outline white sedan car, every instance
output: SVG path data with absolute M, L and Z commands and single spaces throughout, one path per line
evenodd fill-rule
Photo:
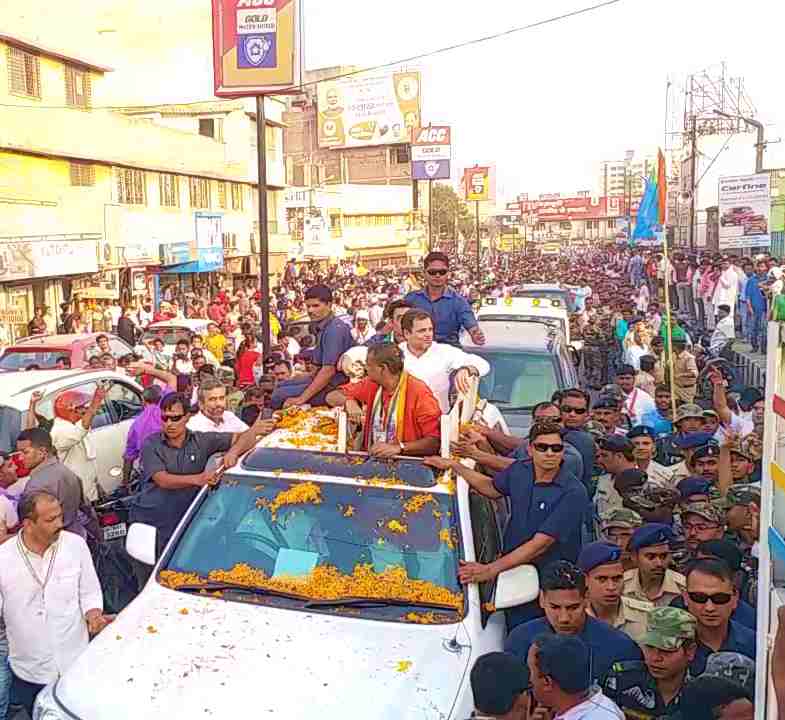
M 111 493 L 120 483 L 122 477 L 123 455 L 130 426 L 134 418 L 142 411 L 143 403 L 142 396 L 143 388 L 131 378 L 124 374 L 103 369 L 99 370 L 46 370 L 8 373 L 0 374 L 0 404 L 12 407 L 23 412 L 28 409 L 33 392 L 40 392 L 44 395 L 37 408 L 38 414 L 51 421 L 54 417 L 54 399 L 66 390 L 77 390 L 92 397 L 99 382 L 105 382 L 109 386 L 105 402 L 94 417 L 89 435 L 89 439 L 96 452 L 95 460 L 98 482 L 107 493 Z
M 142 336 L 142 342 L 136 347 L 137 351 L 141 352 L 142 348 L 147 349 L 144 343 L 155 338 L 160 338 L 164 345 L 164 353 L 171 357 L 174 355 L 176 344 L 179 340 L 186 339 L 190 343 L 194 335 L 204 336 L 208 334 L 207 327 L 212 321 L 204 319 L 178 319 L 157 322 L 150 324 Z M 217 368 L 220 364 L 215 356 L 205 348 L 203 351 L 206 361 Z
M 536 569 L 527 565 L 501 574 L 496 581 L 462 588 L 457 579 L 459 559 L 490 562 L 501 548 L 500 518 L 493 502 L 469 491 L 465 481 L 436 476 L 417 459 L 377 462 L 364 456 L 266 447 L 254 450 L 213 489 L 203 488 L 181 522 L 143 591 L 54 684 L 46 687 L 37 700 L 36 717 L 45 720 L 181 720 L 253 717 L 337 720 L 464 720 L 474 709 L 468 673 L 479 655 L 504 648 L 505 621 L 500 609 L 533 600 L 538 592 Z M 138 561 L 155 564 L 155 528 L 135 523 L 129 530 L 126 548 Z

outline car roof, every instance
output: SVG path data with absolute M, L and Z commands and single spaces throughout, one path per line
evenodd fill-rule
M 108 337 L 116 337 L 108 333 L 94 332 L 92 333 L 44 335 L 31 337 L 18 340 L 15 344 L 8 347 L 5 351 L 24 349 L 46 347 L 65 349 L 76 343 L 87 344 L 100 335 L 105 335 Z
M 148 330 L 158 328 L 178 328 L 195 329 L 205 327 L 214 321 L 208 319 L 190 318 L 186 318 L 184 319 L 177 319 L 161 321 L 152 323 L 148 326 Z
M 562 339 L 561 333 L 544 322 L 511 320 L 494 320 L 484 321 L 480 318 L 479 325 L 485 336 L 486 340 L 484 346 L 477 346 L 469 335 L 462 341 L 465 347 L 480 350 L 484 347 L 490 349 L 518 349 L 533 352 L 543 352 L 552 353 L 554 348 Z
M 74 370 L 43 370 L 11 372 L 0 374 L 0 403 L 16 406 L 14 402 L 15 398 L 24 400 L 24 407 L 26 407 L 28 395 L 37 390 L 45 391 L 65 380 L 69 383 L 75 380 L 87 382 L 100 379 L 114 379 L 126 381 L 136 385 L 133 379 L 124 374 L 104 369 L 88 370 L 72 369 Z
M 559 283 L 527 283 L 525 284 L 521 284 L 517 286 L 516 290 L 521 291 L 529 290 L 536 291 L 548 291 L 567 292 Z

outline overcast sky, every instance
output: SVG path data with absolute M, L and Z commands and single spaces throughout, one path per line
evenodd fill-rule
M 742 4 L 700 0 L 624 0 L 590 13 L 419 61 L 423 74 L 423 120 L 453 125 L 455 166 L 496 162 L 501 193 L 511 200 L 519 192 L 542 193 L 594 188 L 600 160 L 622 158 L 627 148 L 654 148 L 665 144 L 666 82 L 671 77 L 677 90 L 687 74 L 726 62 L 729 76 L 742 76 L 771 140 L 785 135 L 785 96 L 779 52 L 785 20 L 785 3 L 768 0 L 747 0 Z M 110 101 L 119 104 L 193 101 L 212 97 L 210 1 L 204 0 L 81 0 L 75 3 L 29 0 L 0 4 L 0 28 L 81 53 L 114 67 Z M 481 3 L 467 0 L 305 0 L 307 69 L 344 64 L 366 66 L 393 61 L 589 6 L 598 0 L 485 0 Z M 701 205 L 716 203 L 716 177 L 754 170 L 754 133 L 733 139 L 702 182 Z M 765 157 L 765 167 L 785 167 L 785 143 L 770 146 Z M 698 177 L 725 140 L 702 140 L 704 157 Z M 671 94 L 671 110 L 684 103 L 680 93 Z

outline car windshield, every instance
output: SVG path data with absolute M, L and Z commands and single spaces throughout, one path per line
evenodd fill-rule
M 175 345 L 180 340 L 186 340 L 190 343 L 193 334 L 189 329 L 181 327 L 160 327 L 158 328 L 149 328 L 144 334 L 142 340 L 147 341 L 155 339 L 161 339 L 164 345 Z
M 5 370 L 24 370 L 33 365 L 40 369 L 45 369 L 54 368 L 58 359 L 64 357 L 70 359 L 70 350 L 14 350 L 12 349 L 5 352 L 0 360 L 0 369 Z
M 343 604 L 364 615 L 410 622 L 455 622 L 463 611 L 463 596 L 457 580 L 458 556 L 457 514 L 453 494 L 390 487 L 388 478 L 359 481 L 312 482 L 302 477 L 289 477 L 273 474 L 226 476 L 217 490 L 207 493 L 158 578 L 162 584 L 174 588 L 204 584 L 230 583 L 271 592 L 270 603 L 330 605 L 331 611 Z M 357 605 L 357 599 L 371 599 L 375 602 Z M 276 597 L 283 593 L 295 598 Z
M 554 300 L 559 301 L 560 305 L 571 313 L 576 311 L 574 300 L 570 293 L 566 291 L 555 290 L 519 289 L 512 292 L 513 297 L 519 297 Z
M 538 403 L 550 399 L 554 391 L 558 389 L 554 358 L 551 354 L 545 354 L 486 349 L 482 347 L 473 347 L 472 352 L 484 358 L 490 365 L 490 372 L 481 379 L 479 394 L 491 403 L 498 405 L 501 412 L 518 411 L 529 411 Z

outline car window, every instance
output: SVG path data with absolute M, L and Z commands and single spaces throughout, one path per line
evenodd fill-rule
M 105 403 L 111 410 L 115 422 L 119 423 L 136 417 L 141 413 L 143 406 L 143 401 L 141 395 L 137 390 L 121 382 L 114 382 L 108 391 Z
M 109 341 L 110 351 L 115 358 L 118 359 L 128 354 L 133 352 L 132 348 L 119 338 L 110 338 Z
M 160 328 L 149 328 L 142 339 L 146 341 L 159 338 L 163 341 L 164 345 L 176 345 L 177 341 L 181 339 L 186 339 L 190 344 L 193 333 L 189 330 L 185 328 L 169 327 L 164 327 Z
M 57 390 L 46 394 L 37 407 L 38 414 L 48 421 L 54 420 L 54 400 L 65 391 L 76 391 L 88 396 L 91 400 L 97 387 L 96 382 L 88 382 L 73 386 L 57 388 Z M 94 417 L 91 426 L 92 430 L 112 424 L 113 420 L 107 402 L 104 402 L 99 410 Z
M 501 536 L 493 501 L 472 491 L 469 496 L 470 500 L 470 512 L 476 559 L 478 563 L 488 564 L 494 561 L 499 557 L 501 550 Z M 478 587 L 480 596 L 481 617 L 484 628 L 491 613 L 490 606 L 493 600 L 495 580 L 480 583 Z
M 548 353 L 539 354 L 507 351 L 486 350 L 482 348 L 472 348 L 474 353 L 484 358 L 490 365 L 490 372 L 480 381 L 480 396 L 497 405 L 501 411 L 511 410 L 530 409 L 538 403 L 550 399 L 553 393 L 559 386 L 554 365 L 554 357 Z
M 39 369 L 53 368 L 60 357 L 66 356 L 70 356 L 69 352 L 61 350 L 41 350 L 37 351 L 27 350 L 11 350 L 6 351 L 0 359 L 0 369 L 9 371 L 24 370 L 33 365 L 37 365 Z

